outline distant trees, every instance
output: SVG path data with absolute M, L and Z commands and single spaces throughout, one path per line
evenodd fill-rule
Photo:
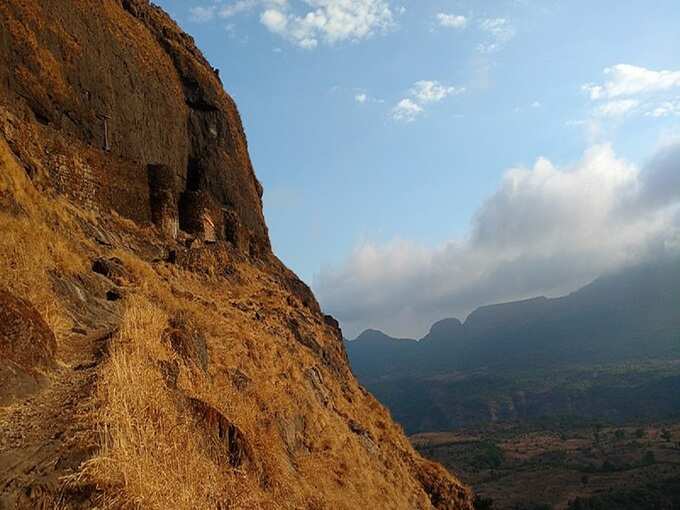
M 550 505 L 542 503 L 530 503 L 525 502 L 521 503 L 516 503 L 513 507 L 512 505 L 512 510 L 552 510 L 552 507 Z
M 611 472 L 617 471 L 617 467 L 608 459 L 606 459 L 603 463 L 601 469 L 601 471 L 606 473 Z
M 671 479 L 664 481 L 651 483 L 635 488 L 618 491 L 612 491 L 608 493 L 586 498 L 578 498 L 570 502 L 567 510 L 668 510 L 680 508 L 680 479 Z
M 641 428 L 637 428 L 639 429 L 636 429 L 635 434 L 636 438 L 641 439 L 645 437 L 646 436 L 646 432 L 645 429 Z
M 601 437 L 601 433 L 603 426 L 600 424 L 596 424 L 594 428 L 594 441 L 596 445 L 600 444 Z
M 501 448 L 489 441 L 485 441 L 478 444 L 475 450 L 471 463 L 475 467 L 479 469 L 495 469 L 501 466 L 505 460 L 505 456 Z
M 476 494 L 474 501 L 474 510 L 493 510 L 494 506 L 493 499 L 484 497 Z

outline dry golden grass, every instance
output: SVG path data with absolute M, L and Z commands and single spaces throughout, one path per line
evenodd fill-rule
M 38 310 L 60 340 L 72 326 L 72 322 L 61 306 L 52 289 L 49 274 L 79 274 L 86 268 L 85 257 L 63 233 L 57 233 L 50 225 L 58 224 L 62 228 L 76 229 L 72 219 L 67 212 L 73 208 L 62 199 L 49 200 L 36 192 L 23 170 L 11 156 L 4 139 L 0 139 L 0 194 L 4 193 L 15 198 L 24 213 L 15 215 L 5 211 L 0 211 L 0 281 L 4 287 L 32 303 Z
M 245 477 L 227 467 L 217 465 L 207 454 L 206 444 L 194 421 L 164 382 L 157 361 L 172 356 L 161 339 L 168 322 L 166 313 L 142 297 L 134 296 L 128 300 L 118 336 L 112 346 L 110 356 L 101 372 L 96 399 L 98 404 L 96 419 L 100 431 L 101 451 L 85 466 L 83 477 L 107 489 L 104 505 L 111 508 L 179 509 L 216 508 L 257 508 L 257 491 L 252 488 Z
M 9 290 L 31 302 L 41 314 L 57 337 L 62 337 L 72 325 L 53 294 L 49 280 L 49 271 L 69 271 L 68 266 L 74 262 L 72 254 L 61 240 L 55 238 L 49 230 L 39 225 L 30 224 L 28 219 L 11 217 L 0 213 L 0 255 L 0 280 Z
M 0 197 L 4 190 L 18 201 L 24 212 L 15 216 L 0 211 L 0 280 L 34 303 L 56 331 L 69 328 L 69 314 L 61 308 L 50 282 L 50 273 L 74 279 L 90 272 L 94 256 L 119 257 L 129 276 L 118 333 L 110 345 L 109 355 L 97 369 L 97 387 L 85 426 L 96 430 L 98 452 L 70 482 L 95 485 L 101 498 L 98 504 L 105 508 L 194 509 L 279 509 L 330 510 L 369 507 L 411 510 L 432 508 L 413 470 L 418 460 L 402 433 L 379 403 L 360 389 L 344 366 L 330 366 L 316 352 L 301 344 L 289 325 L 294 318 L 305 335 L 329 350 L 337 348 L 338 339 L 330 333 L 321 316 L 301 305 L 269 268 L 207 249 L 201 271 L 189 271 L 178 266 L 145 260 L 133 247 L 148 243 L 151 233 L 114 215 L 103 218 L 37 194 L 0 139 Z M 219 412 L 240 431 L 254 461 L 237 469 L 217 460 L 205 424 L 197 423 L 186 405 L 186 396 L 198 398 Z M 180 314 L 188 317 L 205 336 L 210 358 L 208 374 L 177 355 L 164 340 L 163 330 Z M 114 250 L 92 244 L 80 223 L 107 228 L 124 238 Z M 177 390 L 167 385 L 160 367 L 163 361 L 180 365 Z M 310 379 L 310 370 L 322 376 L 322 390 Z M 242 386 L 233 381 L 235 372 L 249 382 Z M 359 433 L 351 424 L 360 423 Z

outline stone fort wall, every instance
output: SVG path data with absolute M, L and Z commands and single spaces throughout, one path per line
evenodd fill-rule
M 114 210 L 122 216 L 143 224 L 151 221 L 150 187 L 146 164 L 125 159 L 84 143 L 77 139 L 65 136 L 60 132 L 40 124 L 24 122 L 0 105 L 0 132 L 6 139 L 12 150 L 22 162 L 36 185 L 51 189 L 90 210 Z
M 167 164 L 149 163 L 127 159 L 98 147 L 90 145 L 40 123 L 25 123 L 0 104 L 0 135 L 4 135 L 13 151 L 20 159 L 36 184 L 64 196 L 85 209 L 106 212 L 111 210 L 140 224 L 155 224 L 164 236 L 176 238 L 180 229 L 202 240 L 210 242 L 226 241 L 246 254 L 251 248 L 251 241 L 236 212 L 221 205 L 210 192 L 202 190 L 184 190 L 184 183 L 177 178 L 178 171 Z

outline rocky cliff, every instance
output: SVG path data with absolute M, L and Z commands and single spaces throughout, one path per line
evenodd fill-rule
M 262 211 L 262 189 L 254 174 L 240 117 L 232 99 L 224 92 L 219 74 L 168 16 L 145 0 L 4 0 L 0 8 L 0 258 L 0 508 L 300 508 L 471 509 L 470 492 L 442 468 L 418 456 L 383 407 L 357 383 L 349 369 L 338 322 L 323 314 L 310 290 L 272 254 Z
M 269 244 L 260 201 L 262 190 L 253 172 L 237 107 L 222 88 L 217 71 L 210 66 L 187 36 L 164 14 L 143 1 L 129 0 L 118 2 L 76 2 L 59 0 L 47 2 L 3 2 L 0 13 L 3 28 L 0 41 L 0 94 L 7 109 L 2 118 L 3 129 L 14 151 L 24 160 L 30 170 L 48 181 L 54 188 L 91 207 L 110 208 L 127 217 L 143 222 L 150 219 L 154 204 L 148 187 L 155 182 L 147 177 L 151 167 L 165 166 L 172 198 L 179 203 L 178 220 L 190 230 L 200 229 L 196 208 L 211 210 L 211 221 L 221 227 L 227 220 L 231 238 L 256 253 L 267 252 Z M 30 134 L 12 119 L 31 122 Z

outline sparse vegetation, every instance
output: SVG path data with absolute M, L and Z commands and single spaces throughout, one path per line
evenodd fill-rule
M 157 366 L 158 360 L 172 356 L 162 342 L 162 335 L 168 324 L 167 314 L 142 297 L 133 296 L 127 302 L 118 337 L 114 341 L 110 357 L 103 370 L 98 387 L 97 421 L 102 445 L 98 455 L 87 464 L 84 474 L 86 478 L 100 486 L 109 488 L 106 502 L 110 507 L 136 505 L 146 508 L 164 509 L 169 508 L 185 509 L 219 507 L 220 502 L 228 501 L 233 508 L 257 507 L 258 488 L 249 486 L 248 479 L 237 472 L 230 473 L 207 456 L 209 448 L 191 416 L 173 397 Z
M 471 464 L 478 469 L 492 469 L 500 467 L 504 460 L 504 456 L 503 452 L 496 444 L 485 441 L 478 445 L 474 452 L 471 460 Z
M 680 507 L 680 479 L 671 479 L 663 481 L 657 481 L 637 487 L 611 491 L 607 494 L 599 495 L 587 498 L 581 497 L 570 501 L 567 510 L 671 510 Z
M 667 422 L 663 424 L 629 425 L 609 426 L 605 424 L 547 430 L 541 426 L 511 425 L 500 424 L 482 428 L 472 428 L 449 433 L 431 433 L 413 436 L 412 441 L 424 454 L 443 463 L 453 471 L 458 473 L 480 493 L 477 504 L 481 508 L 508 510 L 516 508 L 540 508 L 544 505 L 560 508 L 569 500 L 575 501 L 581 497 L 579 504 L 585 505 L 589 495 L 630 490 L 655 482 L 660 486 L 666 481 L 680 476 L 680 451 L 668 447 L 666 431 L 675 436 L 680 424 Z M 502 453 L 503 460 L 499 466 L 481 468 L 473 462 L 485 441 L 496 445 Z M 643 442 L 633 439 L 640 429 L 650 430 Z M 582 506 L 587 509 L 620 510 L 615 506 Z
M 70 238 L 55 234 L 47 225 L 58 223 L 64 226 L 67 230 L 76 228 L 68 211 L 73 209 L 64 200 L 51 200 L 36 193 L 29 184 L 25 173 L 12 158 L 4 141 L 0 139 L 0 168 L 5 178 L 0 181 L 0 195 L 10 194 L 18 199 L 16 214 L 0 214 L 0 281 L 5 288 L 32 303 L 50 326 L 58 340 L 73 325 L 53 292 L 50 274 L 77 274 L 85 269 L 84 257 L 74 247 Z
M 475 510 L 493 510 L 494 506 L 494 501 L 490 498 L 486 498 L 478 495 L 475 499 L 474 504 Z
M 551 506 L 546 504 L 526 503 L 516 503 L 512 508 L 512 510 L 552 510 Z

